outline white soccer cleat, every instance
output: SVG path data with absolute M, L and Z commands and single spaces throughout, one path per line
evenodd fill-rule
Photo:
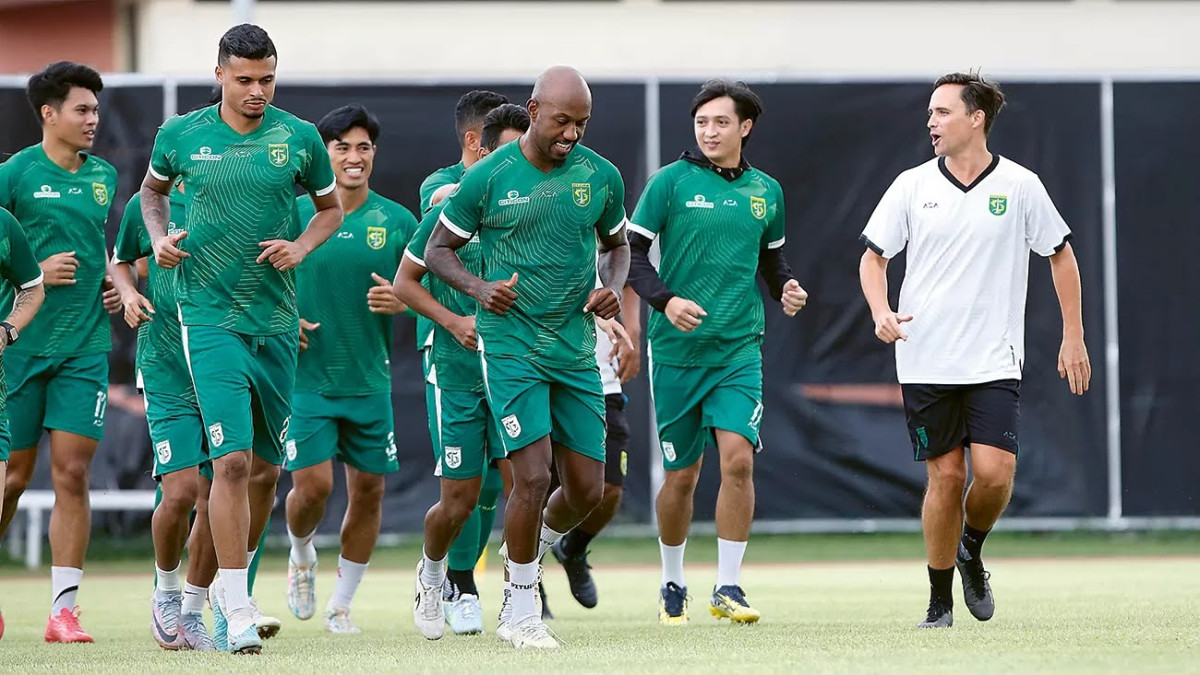
M 425 586 L 422 581 L 421 576 L 424 560 L 422 559 L 416 569 L 414 608 L 413 611 L 414 621 L 419 631 L 426 639 L 433 640 L 439 639 L 443 636 L 445 627 L 445 618 L 442 593 L 442 584 L 437 584 L 433 586 Z
M 496 634 L 499 639 L 505 642 L 511 642 L 513 633 L 511 625 L 512 606 L 511 601 L 511 588 L 505 587 L 503 591 L 503 599 L 500 611 L 498 617 L 498 625 L 496 630 Z
M 549 629 L 539 616 L 532 616 L 523 620 L 512 627 L 512 634 L 511 643 L 514 648 L 521 649 L 556 649 L 560 646 L 558 642 L 551 634 Z
M 289 609 L 298 619 L 307 620 L 313 617 L 316 613 L 315 570 L 317 563 L 307 566 L 297 565 L 289 555 L 288 572 L 288 583 L 287 600 Z
M 259 637 L 264 640 L 274 637 L 280 631 L 282 624 L 280 619 L 272 616 L 265 615 L 258 606 L 255 599 L 251 596 L 250 601 L 250 609 L 253 616 Z
M 345 608 L 326 609 L 323 618 L 326 631 L 333 634 L 358 634 L 362 631 L 355 626 L 350 616 L 350 610 Z
M 484 633 L 484 628 L 481 613 L 481 606 L 477 596 L 470 594 L 463 594 L 455 601 L 451 603 L 445 603 L 444 607 L 446 611 L 446 621 L 450 626 L 453 633 L 457 635 L 475 635 Z

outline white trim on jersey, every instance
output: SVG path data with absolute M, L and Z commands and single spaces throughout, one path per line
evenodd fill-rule
M 438 432 L 438 437 L 436 441 L 442 448 L 443 452 L 435 467 L 434 477 L 442 477 L 442 464 L 444 460 L 444 438 L 442 418 L 441 390 L 434 382 L 434 398 L 435 416 Z M 431 377 L 433 373 L 433 369 L 431 367 Z
M 168 182 L 171 180 L 168 177 L 158 173 L 151 164 L 148 168 L 149 173 L 155 178 L 161 181 Z
M 786 241 L 786 237 L 768 243 L 766 248 L 769 250 L 774 250 L 780 248 L 784 245 Z
M 460 228 L 451 222 L 444 213 L 439 215 L 439 222 L 456 236 L 462 239 L 468 240 L 472 239 L 472 234 Z
M 316 191 L 315 194 L 318 197 L 322 197 L 331 193 L 336 189 L 336 178 L 330 185 L 323 189 Z
M 608 232 L 608 235 L 611 236 L 621 231 L 622 228 L 627 226 L 629 222 L 627 218 L 623 218 L 612 230 Z
M 627 229 L 653 241 L 658 235 L 643 227 L 631 221 L 627 221 Z
M 39 272 L 39 275 L 34 279 L 21 285 L 20 290 L 27 290 L 43 283 L 44 279 L 44 272 Z
M 419 258 L 406 248 L 404 252 L 404 257 L 408 259 L 417 264 L 423 268 L 427 268 L 425 261 L 423 259 Z

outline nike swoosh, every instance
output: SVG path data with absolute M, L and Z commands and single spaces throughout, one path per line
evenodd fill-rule
M 178 636 L 179 635 L 172 636 L 166 632 L 159 622 L 156 616 L 152 622 L 153 627 L 161 641 L 169 644 L 174 643 Z

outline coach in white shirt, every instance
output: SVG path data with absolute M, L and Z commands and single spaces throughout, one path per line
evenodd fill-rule
M 953 570 L 959 568 L 967 607 L 979 621 L 989 620 L 995 604 L 980 555 L 983 542 L 1011 497 L 1018 447 L 1019 392 L 1024 358 L 1024 323 L 1030 251 L 1049 259 L 1063 318 L 1063 338 L 1058 361 L 1059 376 L 1068 379 L 1071 393 L 1083 395 L 1092 375 L 1083 337 L 1080 278 L 1067 227 L 1036 174 L 987 150 L 987 136 L 1005 100 L 998 86 L 974 74 L 955 73 L 938 79 L 930 100 L 928 122 L 935 158 L 901 174 L 883 196 L 861 236 L 867 248 L 860 263 L 860 280 L 875 323 L 875 333 L 882 342 L 896 344 L 897 371 L 916 460 L 927 462 L 928 482 L 922 517 L 932 594 L 926 618 L 919 627 L 951 627 Z M 897 312 L 889 307 L 886 272 L 888 261 L 907 247 L 908 259 Z M 967 467 L 963 449 L 970 447 L 973 478 L 964 501 Z

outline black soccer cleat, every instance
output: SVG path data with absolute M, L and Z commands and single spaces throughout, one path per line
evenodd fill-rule
M 950 628 L 953 624 L 952 604 L 948 604 L 936 599 L 931 598 L 927 613 L 926 619 L 916 627 L 924 629 L 929 628 Z
M 555 619 L 554 616 L 548 606 L 544 584 L 539 579 L 538 586 L 538 591 L 541 607 L 541 617 L 543 621 Z
M 995 608 L 993 595 L 989 583 L 990 573 L 985 570 L 980 557 L 969 558 L 965 548 L 960 545 L 955 563 L 962 580 L 965 602 L 971 614 L 979 621 L 987 621 L 993 617 Z
M 583 607 L 590 609 L 595 607 L 598 601 L 596 587 L 590 571 L 591 567 L 587 560 L 587 553 L 575 556 L 568 556 L 563 549 L 563 538 L 550 547 L 554 557 L 563 567 L 566 573 L 572 595 Z

